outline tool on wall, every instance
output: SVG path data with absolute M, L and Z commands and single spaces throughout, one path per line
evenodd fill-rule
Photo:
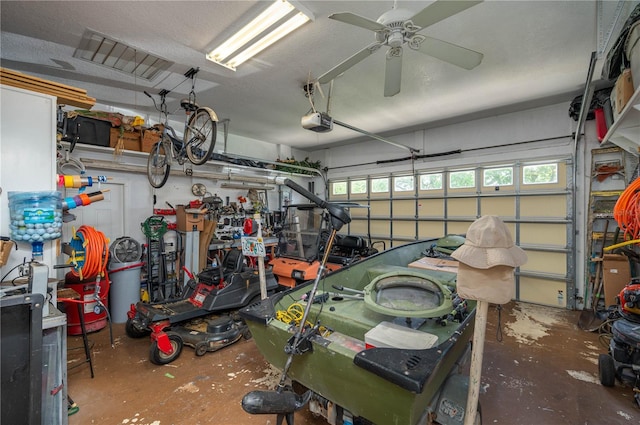
M 58 174 L 57 179 L 58 185 L 67 188 L 78 188 L 91 187 L 95 184 L 106 183 L 113 178 L 99 175 L 98 176 L 72 175 L 66 175 Z

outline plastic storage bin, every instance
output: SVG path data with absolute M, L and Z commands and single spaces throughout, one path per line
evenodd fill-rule
M 8 196 L 10 215 L 10 229 L 11 239 L 18 242 L 41 243 L 45 241 L 60 238 L 62 230 L 62 193 L 55 191 L 47 191 L 45 192 L 9 192 Z
M 77 116 L 67 120 L 66 134 L 69 139 L 77 139 L 78 143 L 100 146 L 109 147 L 110 143 L 110 138 L 111 122 L 82 116 Z

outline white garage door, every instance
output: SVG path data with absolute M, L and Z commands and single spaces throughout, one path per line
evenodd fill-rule
M 464 234 L 475 219 L 483 215 L 497 215 L 508 225 L 517 244 L 526 251 L 530 260 L 516 272 L 516 300 L 560 307 L 575 308 L 575 264 L 573 244 L 573 217 L 571 185 L 573 169 L 570 158 L 540 160 L 542 161 L 476 165 L 468 167 L 452 169 L 424 170 L 414 174 L 355 177 L 330 182 L 330 200 L 347 200 L 370 206 L 368 219 L 365 211 L 352 211 L 352 221 L 347 231 L 352 234 L 365 235 L 370 234 L 373 241 L 384 240 L 388 247 L 423 239 L 440 237 L 447 234 Z

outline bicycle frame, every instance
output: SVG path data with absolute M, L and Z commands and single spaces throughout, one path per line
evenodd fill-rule
M 186 134 L 188 129 L 195 133 L 196 131 L 194 128 L 189 126 L 189 120 L 190 114 L 187 114 L 184 125 L 183 135 L 182 137 L 178 137 L 173 127 L 168 124 L 168 120 L 165 120 L 163 136 L 167 136 L 171 143 L 170 166 L 174 160 L 177 160 L 179 164 L 183 164 L 187 157 L 187 147 L 192 144 L 194 139 L 187 140 L 183 139 Z M 217 122 L 217 117 L 213 111 L 208 108 L 200 108 L 209 110 L 210 115 L 214 116 Z M 178 141 L 180 145 L 178 149 Z
M 183 139 L 177 136 L 173 127 L 169 126 L 167 120 L 167 124 L 164 124 L 163 136 L 163 140 L 168 139 L 171 145 L 170 150 L 165 147 L 165 151 L 170 151 L 169 160 L 169 165 L 173 165 L 172 164 L 175 159 L 179 164 L 183 164 L 187 156 L 186 153 L 186 144 Z M 178 142 L 182 145 L 178 148 Z M 185 121 L 185 130 L 187 125 Z
M 211 155 L 215 145 L 218 117 L 210 107 L 198 107 L 195 102 L 194 77 L 197 70 L 192 69 L 184 76 L 192 78 L 192 90 L 188 99 L 181 100 L 180 105 L 187 113 L 185 119 L 182 137 L 178 137 L 173 127 L 169 125 L 168 113 L 165 100 L 169 91 L 163 90 L 159 93 L 161 100 L 159 108 L 154 98 L 145 91 L 146 95 L 151 98 L 157 110 L 161 113 L 164 127 L 161 140 L 150 153 L 147 163 L 147 175 L 152 186 L 159 189 L 166 183 L 172 164 L 176 161 L 182 166 L 188 158 L 190 163 L 197 166 L 205 163 Z M 189 165 L 185 171 L 188 176 L 192 175 L 192 169 Z

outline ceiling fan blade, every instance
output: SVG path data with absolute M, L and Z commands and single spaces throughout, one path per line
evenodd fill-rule
M 386 60 L 385 75 L 384 96 L 389 97 L 393 96 L 400 92 L 402 71 L 402 48 L 399 47 L 394 49 L 390 49 L 387 55 Z
M 381 47 L 381 43 L 373 43 L 353 55 L 322 75 L 318 78 L 318 82 L 322 84 L 329 82 L 350 68 L 366 58 L 372 54 L 376 51 Z
M 421 28 L 425 28 L 451 16 L 461 12 L 477 4 L 482 2 L 482 0 L 466 1 L 437 0 L 413 16 L 410 20 L 417 26 Z
M 430 37 L 425 36 L 423 41 L 420 44 L 418 50 L 422 53 L 429 55 L 441 60 L 469 70 L 474 68 L 480 64 L 483 58 L 483 54 L 454 44 Z
M 385 30 L 386 26 L 368 18 L 364 17 L 348 12 L 342 12 L 340 13 L 336 13 L 329 15 L 329 18 L 366 29 L 373 31 Z

